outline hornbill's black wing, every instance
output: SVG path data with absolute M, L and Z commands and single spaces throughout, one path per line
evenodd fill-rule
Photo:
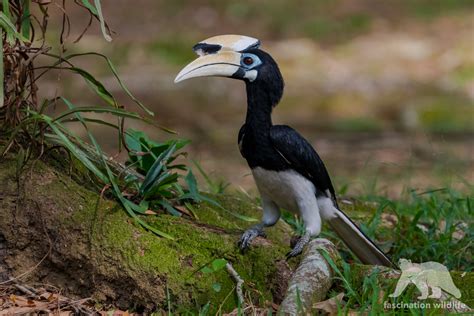
M 317 196 L 325 195 L 332 199 L 335 207 L 334 216 L 328 220 L 329 224 L 346 244 L 363 263 L 393 267 L 392 262 L 376 244 L 358 228 L 358 227 L 345 213 L 341 211 L 337 205 L 334 189 L 327 171 L 320 157 L 309 143 L 293 129 L 287 126 L 278 125 L 274 126 L 270 129 L 270 138 L 274 147 L 278 152 L 286 161 L 291 169 L 293 169 L 310 180 L 315 186 Z
M 278 152 L 287 162 L 290 166 L 293 169 L 310 180 L 314 185 L 317 191 L 317 195 L 324 195 L 330 197 L 337 205 L 335 193 L 330 177 L 322 160 L 312 146 L 300 134 L 290 127 L 285 125 L 275 125 L 270 130 L 270 138 L 274 147 Z

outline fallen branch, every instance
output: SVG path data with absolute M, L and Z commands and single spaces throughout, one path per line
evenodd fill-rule
M 244 281 L 229 262 L 227 263 L 226 264 L 226 269 L 228 272 L 232 277 L 236 283 L 236 292 L 239 304 L 242 309 L 245 308 L 244 303 L 245 305 L 244 300 L 242 288 Z
M 311 311 L 313 303 L 321 301 L 325 298 L 332 284 L 333 272 L 329 264 L 320 252 L 320 250 L 326 251 L 334 261 L 338 261 L 339 255 L 335 246 L 327 239 L 318 238 L 309 242 L 303 253 L 303 259 L 291 278 L 286 295 L 279 309 L 278 314 L 285 315 L 294 315 Z

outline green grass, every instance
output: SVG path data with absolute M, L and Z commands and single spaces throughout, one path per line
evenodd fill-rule
M 473 225 L 474 199 L 473 195 L 465 195 L 448 188 L 424 191 L 411 191 L 406 200 L 396 201 L 381 197 L 371 197 L 366 200 L 377 202 L 379 206 L 367 225 L 367 233 L 372 236 L 378 235 L 381 240 L 385 240 L 389 247 L 389 253 L 395 262 L 402 258 L 410 259 L 414 262 L 436 261 L 445 265 L 451 270 L 466 271 L 474 271 L 474 262 L 472 262 L 474 233 Z M 383 227 L 382 214 L 391 214 L 395 216 L 397 223 L 393 229 L 387 229 Z
M 433 261 L 441 263 L 451 270 L 463 272 L 472 272 L 474 268 L 474 263 L 472 259 L 474 234 L 473 223 L 473 211 L 474 195 L 466 195 L 446 188 L 421 192 L 410 191 L 406 199 L 397 201 L 381 197 L 366 197 L 365 201 L 377 202 L 378 206 L 372 217 L 364 227 L 368 235 L 382 241 L 384 247 L 395 262 L 402 258 L 410 259 L 414 263 Z M 404 294 L 396 300 L 387 298 L 388 294 L 392 293 L 395 285 L 393 281 L 381 282 L 374 272 L 364 283 L 357 293 L 352 296 L 348 293 L 348 308 L 364 311 L 369 310 L 373 313 L 378 314 L 384 312 L 380 301 L 397 302 L 416 302 L 416 297 L 419 293 L 414 286 L 410 286 Z M 386 228 L 381 214 L 393 214 L 397 223 L 393 228 Z M 472 291 L 464 291 L 461 300 L 472 306 L 473 302 Z M 459 288 L 462 284 L 462 280 L 456 273 L 453 277 Z M 373 301 L 375 293 L 384 293 L 384 298 Z M 421 312 L 416 308 L 412 308 L 406 312 L 417 314 Z M 432 308 L 430 312 L 437 314 L 443 311 Z M 399 310 L 393 310 L 387 314 L 399 314 Z M 347 266 L 346 276 L 349 276 L 351 267 Z M 425 302 L 435 303 L 435 300 L 429 300 Z M 428 309 L 423 311 L 428 313 Z
M 408 191 L 399 201 L 376 195 L 364 196 L 357 198 L 352 211 L 345 209 L 358 222 L 365 233 L 379 244 L 396 264 L 401 257 L 416 263 L 431 261 L 438 262 L 444 265 L 451 271 L 460 271 L 452 274 L 454 282 L 462 291 L 461 301 L 471 306 L 474 304 L 474 296 L 467 285 L 473 277 L 471 273 L 464 279 L 460 276 L 464 272 L 474 272 L 473 254 L 474 228 L 473 224 L 474 200 L 474 187 L 467 187 L 468 193 L 461 193 L 447 188 L 423 191 Z M 336 271 L 335 283 L 328 297 L 332 297 L 341 292 L 345 293 L 344 306 L 340 306 L 339 314 L 344 315 L 351 311 L 373 315 L 399 315 L 404 313 L 408 315 L 431 314 L 443 314 L 443 310 L 433 307 L 437 300 L 429 299 L 423 302 L 432 304 L 430 309 L 421 310 L 415 307 L 402 310 L 384 309 L 383 302 L 394 303 L 399 302 L 410 303 L 417 302 L 418 290 L 413 285 L 409 286 L 401 296 L 395 299 L 388 297 L 394 290 L 398 278 L 383 278 L 377 269 L 368 274 L 364 279 L 359 276 L 368 269 L 356 264 L 348 264 L 347 262 L 357 262 L 356 258 L 346 249 L 342 242 L 338 242 L 341 254 L 345 261 L 341 267 L 333 266 Z M 299 233 L 304 229 L 299 219 L 285 213 L 283 218 Z M 325 229 L 321 236 L 338 241 L 337 237 L 330 229 Z M 390 227 L 386 219 L 389 215 L 396 224 Z

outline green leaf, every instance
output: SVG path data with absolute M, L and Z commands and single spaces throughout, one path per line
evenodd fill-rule
M 213 283 L 212 285 L 212 289 L 216 292 L 220 292 L 221 290 L 221 284 L 219 283 Z
M 100 23 L 102 33 L 105 39 L 109 42 L 113 40 L 107 32 L 105 25 L 105 21 L 103 17 L 100 0 L 94 0 L 95 6 L 95 7 L 87 0 L 82 0 L 82 4 L 94 14 L 98 19 Z
M 163 206 L 167 211 L 169 213 L 174 216 L 175 216 L 179 217 L 183 215 L 175 209 L 170 203 L 165 200 L 161 200 L 163 201 L 159 201 L 159 204 Z
M 152 144 L 145 144 L 142 138 L 142 144 L 141 142 L 143 152 L 147 152 L 148 153 L 142 156 L 141 157 L 142 163 L 141 165 L 144 171 L 147 172 L 151 169 L 157 158 L 158 157 L 170 147 L 170 145 L 168 144 L 162 144 L 155 146 L 150 145 Z
M 87 0 L 82 0 L 82 4 L 88 9 L 96 16 L 98 16 L 98 13 L 95 7 Z
M 206 274 L 209 274 L 214 272 L 214 270 L 207 266 L 203 267 L 200 271 Z
M 199 312 L 199 316 L 207 316 L 209 312 L 210 306 L 210 302 L 207 302 L 200 310 Z
M 104 85 L 88 72 L 80 68 L 74 67 L 70 67 L 69 69 L 74 72 L 82 76 L 87 83 L 95 92 L 98 95 L 105 101 L 110 105 L 116 107 L 117 103 L 112 95 L 104 86 Z
M 184 204 L 188 210 L 192 213 L 193 217 L 197 219 L 198 221 L 199 219 L 199 218 L 196 211 L 192 205 L 188 202 L 184 202 Z
M 4 29 L 7 34 L 7 40 L 10 44 L 14 44 L 14 38 L 16 38 L 22 42 L 29 42 L 29 39 L 25 38 L 22 34 L 18 33 L 15 26 L 11 21 L 9 17 L 4 13 L 0 11 L 0 26 Z
M 31 28 L 30 21 L 30 0 L 23 0 L 23 13 L 21 19 L 22 19 L 21 28 L 21 33 L 25 38 L 29 39 L 30 37 L 30 26 Z
M 55 117 L 53 121 L 60 121 L 66 117 L 72 114 L 83 112 L 104 113 L 110 114 L 121 117 L 134 119 L 141 120 L 146 122 L 147 120 L 136 113 L 121 109 L 117 108 L 109 107 L 76 107 L 63 112 L 56 117 Z M 64 98 L 60 98 L 65 102 L 66 102 Z
M 108 33 L 106 29 L 105 22 L 102 12 L 101 4 L 100 0 L 94 0 L 94 3 L 97 10 L 97 16 L 100 22 L 101 30 L 103 35 L 107 42 L 108 41 L 112 41 L 112 39 Z
M 169 198 L 173 198 L 173 193 L 169 190 L 173 185 L 177 183 L 179 175 L 174 173 L 169 173 L 168 171 L 164 171 L 149 189 L 145 193 L 144 191 L 143 197 L 148 200 L 156 199 Z
M 167 239 L 174 240 L 174 238 L 170 235 L 159 230 L 153 227 L 142 220 L 137 216 L 129 206 L 127 203 L 128 200 L 124 198 L 120 191 L 118 187 L 114 182 L 112 185 L 116 195 L 127 212 L 137 223 L 146 229 L 154 233 L 159 236 L 167 238 Z M 111 177 L 111 172 L 109 167 L 108 172 Z
M 139 139 L 136 137 L 131 133 L 130 134 L 130 129 L 128 129 L 126 134 L 125 136 L 125 140 L 127 147 L 131 150 L 135 152 L 137 152 L 141 151 L 141 145 Z
M 95 123 L 101 125 L 107 126 L 118 130 L 119 128 L 119 126 L 117 125 L 103 120 L 84 117 L 81 119 L 86 122 Z M 72 118 L 69 118 L 60 120 L 62 124 L 63 123 L 80 122 L 81 120 L 80 120 L 76 117 Z M 56 121 L 56 120 L 57 119 L 53 120 Z M 83 111 L 86 112 L 88 111 Z
M 159 156 L 154 163 L 147 174 L 143 182 L 139 192 L 142 195 L 152 188 L 153 185 L 162 171 L 171 155 L 174 153 L 176 147 L 174 144 L 170 147 Z
M 3 12 L 8 19 L 9 20 L 11 21 L 11 16 L 9 4 L 9 0 L 3 0 L 2 2 Z M 12 33 L 8 32 L 6 32 L 6 39 L 8 43 L 12 44 L 14 41 L 14 37 Z M 3 38 L 3 33 L 2 36 Z M 3 26 L 2 27 L 3 29 Z M 16 32 L 16 29 L 15 30 Z M 2 52 L 3 54 L 3 51 Z
M 227 262 L 228 261 L 222 258 L 220 258 L 212 261 L 211 265 L 213 270 L 216 272 L 222 269 L 226 266 Z
M 57 123 L 52 122 L 50 118 L 43 115 L 42 114 L 40 118 L 49 125 L 52 130 L 59 138 L 61 142 L 80 162 L 96 176 L 105 183 L 109 183 L 107 176 L 101 171 L 97 167 L 87 156 L 88 155 L 81 150 L 75 145 L 69 139 L 61 130 Z
M 197 182 L 195 177 L 191 170 L 189 170 L 189 171 L 185 178 L 185 181 L 188 186 L 189 193 L 193 196 L 200 200 L 200 195 L 197 186 Z
M 158 156 L 174 144 L 176 145 L 175 151 L 185 146 L 190 141 L 184 140 L 173 140 L 163 143 L 159 143 L 152 140 L 143 132 L 132 129 L 127 129 L 125 139 L 128 147 L 131 151 L 129 153 L 129 161 L 138 162 L 138 166 L 137 171 L 146 175 L 156 160 Z M 183 165 L 167 165 L 168 169 L 179 169 L 184 170 Z M 168 164 L 174 161 L 177 156 L 171 156 L 168 161 Z
M 136 213 L 142 214 L 146 214 L 147 209 L 148 209 L 146 204 L 139 203 L 141 204 L 139 205 L 127 199 L 125 199 L 126 204 Z

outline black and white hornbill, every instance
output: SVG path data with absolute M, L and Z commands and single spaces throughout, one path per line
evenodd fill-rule
M 250 37 L 237 35 L 220 35 L 205 40 L 192 47 L 199 57 L 182 69 L 175 79 L 176 83 L 193 77 L 220 76 L 243 80 L 246 86 L 247 96 L 247 113 L 245 123 L 239 131 L 238 142 L 241 154 L 247 160 L 261 196 L 263 211 L 263 218 L 261 222 L 247 230 L 240 239 L 239 244 L 242 249 L 247 248 L 254 237 L 264 235 L 263 228 L 274 225 L 280 217 L 280 208 L 299 213 L 305 225 L 305 233 L 289 253 L 289 257 L 299 255 L 312 236 L 320 235 L 323 218 L 328 221 L 330 225 L 347 245 L 363 263 L 390 266 L 391 261 L 357 226 L 353 221 L 339 209 L 334 189 L 327 171 L 321 159 L 308 141 L 292 128 L 284 125 L 273 125 L 271 116 L 272 110 L 279 102 L 283 94 L 284 82 L 277 64 L 269 54 L 259 48 L 260 44 L 259 40 Z

